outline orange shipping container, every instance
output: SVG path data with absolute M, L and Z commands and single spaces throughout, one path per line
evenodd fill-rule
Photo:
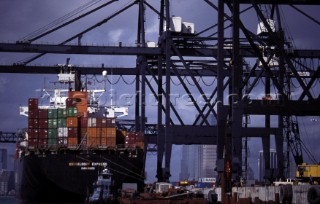
M 116 128 L 106 128 L 107 130 L 107 137 L 114 137 L 115 139 L 116 135 Z
M 141 148 L 143 149 L 144 147 L 144 142 L 142 141 L 138 142 L 136 142 L 136 147 Z
M 77 108 L 77 112 L 78 110 L 77 115 L 77 116 L 82 117 L 87 117 L 88 115 L 88 106 L 86 105 L 78 105 L 76 106 Z
M 78 141 L 77 137 L 68 137 L 68 146 L 69 148 L 73 148 L 77 147 L 78 143 Z
M 78 118 L 76 117 L 68 117 L 67 120 L 67 127 L 78 127 Z
M 101 132 L 100 136 L 103 137 L 107 137 L 107 128 L 101 128 Z
M 98 128 L 92 127 L 94 128 L 90 127 L 88 129 L 87 127 L 88 138 L 91 137 L 98 137 Z
M 68 98 L 84 98 L 82 99 L 87 98 L 88 93 L 87 92 L 75 91 L 69 91 L 68 94 Z
M 107 146 L 107 137 L 101 137 L 101 146 Z
M 108 147 L 116 147 L 116 138 L 114 137 L 107 137 L 106 142 Z
M 87 143 L 88 147 L 93 148 L 98 148 L 96 147 L 100 146 L 101 130 L 101 128 L 96 128 L 97 127 L 93 128 L 87 128 L 92 130 L 88 130 L 89 135 L 87 141 Z
M 103 137 L 115 137 L 116 135 L 116 129 L 114 128 L 101 128 L 101 132 L 100 136 Z
M 100 146 L 100 138 L 98 137 L 88 137 L 87 140 L 87 147 L 92 148 L 98 148 L 96 147 Z

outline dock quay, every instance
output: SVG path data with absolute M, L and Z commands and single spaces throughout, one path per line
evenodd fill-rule
M 215 193 L 217 194 L 217 202 L 215 200 L 211 200 L 209 195 L 209 203 L 214 203 L 237 204 L 276 204 L 280 203 L 301 204 L 306 204 L 308 203 L 313 204 L 320 203 L 320 185 L 311 185 L 307 184 L 301 185 L 290 185 L 286 184 L 288 185 L 274 186 L 248 187 L 232 187 L 232 195 L 226 194 L 222 203 L 222 198 L 218 193 L 222 191 L 218 188 L 215 189 Z
M 195 188 L 189 191 L 182 193 L 173 193 L 169 191 L 165 194 L 149 193 L 142 193 L 138 196 L 134 197 L 128 196 L 122 196 L 118 201 L 122 204 L 153 204 L 157 203 L 162 204 L 315 204 L 320 203 L 320 185 L 314 185 L 306 184 L 296 185 L 284 184 L 286 185 L 274 186 L 263 186 L 241 187 L 233 187 L 231 193 L 227 193 L 223 195 L 220 187 L 201 189 Z

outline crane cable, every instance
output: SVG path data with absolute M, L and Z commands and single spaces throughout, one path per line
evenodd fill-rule
M 43 27 L 36 30 L 22 38 L 24 40 L 26 40 L 34 38 L 37 36 L 38 36 L 55 27 L 56 27 L 69 19 L 76 15 L 93 6 L 101 1 L 102 0 L 93 0 L 81 6 L 65 15 L 57 19 Z

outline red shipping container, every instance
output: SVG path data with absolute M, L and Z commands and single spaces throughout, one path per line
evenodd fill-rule
M 43 119 L 47 119 L 48 117 L 48 109 L 38 109 L 38 117 Z
M 115 122 L 115 118 L 107 118 L 107 127 L 110 128 L 114 128 L 116 124 Z
M 134 144 L 136 142 L 135 138 L 126 137 L 125 139 L 125 143 Z
M 28 149 L 37 149 L 38 147 L 38 138 L 29 137 L 28 140 Z
M 77 103 L 77 99 L 73 98 L 67 98 L 66 101 L 66 106 L 67 108 L 72 107 L 76 107 Z
M 47 149 L 48 147 L 48 138 L 38 138 L 38 148 L 43 149 Z
M 97 128 L 101 128 L 102 126 L 102 118 L 96 118 L 96 126 Z
M 34 129 L 39 127 L 39 123 L 38 119 L 30 118 L 28 118 L 28 129 Z
M 135 148 L 136 146 L 136 142 L 137 132 L 127 132 L 127 134 L 125 138 L 125 147 L 128 148 Z
M 131 138 L 135 139 L 136 135 L 136 132 L 127 132 L 126 138 L 130 138 L 131 140 Z
M 83 138 L 87 136 L 87 128 L 81 128 L 81 138 Z
M 86 117 L 81 117 L 80 120 L 81 128 L 85 128 L 88 127 L 88 118 Z
M 28 112 L 28 118 L 32 118 L 35 119 L 39 118 L 38 113 L 38 109 L 29 109 Z
M 39 129 L 38 137 L 41 138 L 48 138 L 48 129 Z
M 33 109 L 37 109 L 38 107 L 38 99 L 36 98 L 29 98 L 28 102 L 28 106 L 29 110 Z
M 40 118 L 39 121 L 39 125 L 37 126 L 41 129 L 47 129 L 48 127 L 48 119 L 44 119 Z
M 38 138 L 39 130 L 37 129 L 29 129 L 27 130 L 28 138 Z
M 68 137 L 78 137 L 78 128 L 68 127 Z
M 142 132 L 137 132 L 136 133 L 135 132 L 136 136 L 135 140 L 136 138 L 136 142 L 144 142 L 144 133 Z

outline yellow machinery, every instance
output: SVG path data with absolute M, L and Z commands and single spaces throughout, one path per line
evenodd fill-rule
M 320 164 L 310 164 L 302 163 L 302 164 L 297 166 L 296 177 L 298 180 L 303 181 L 312 182 L 316 181 L 319 182 L 320 180 Z

